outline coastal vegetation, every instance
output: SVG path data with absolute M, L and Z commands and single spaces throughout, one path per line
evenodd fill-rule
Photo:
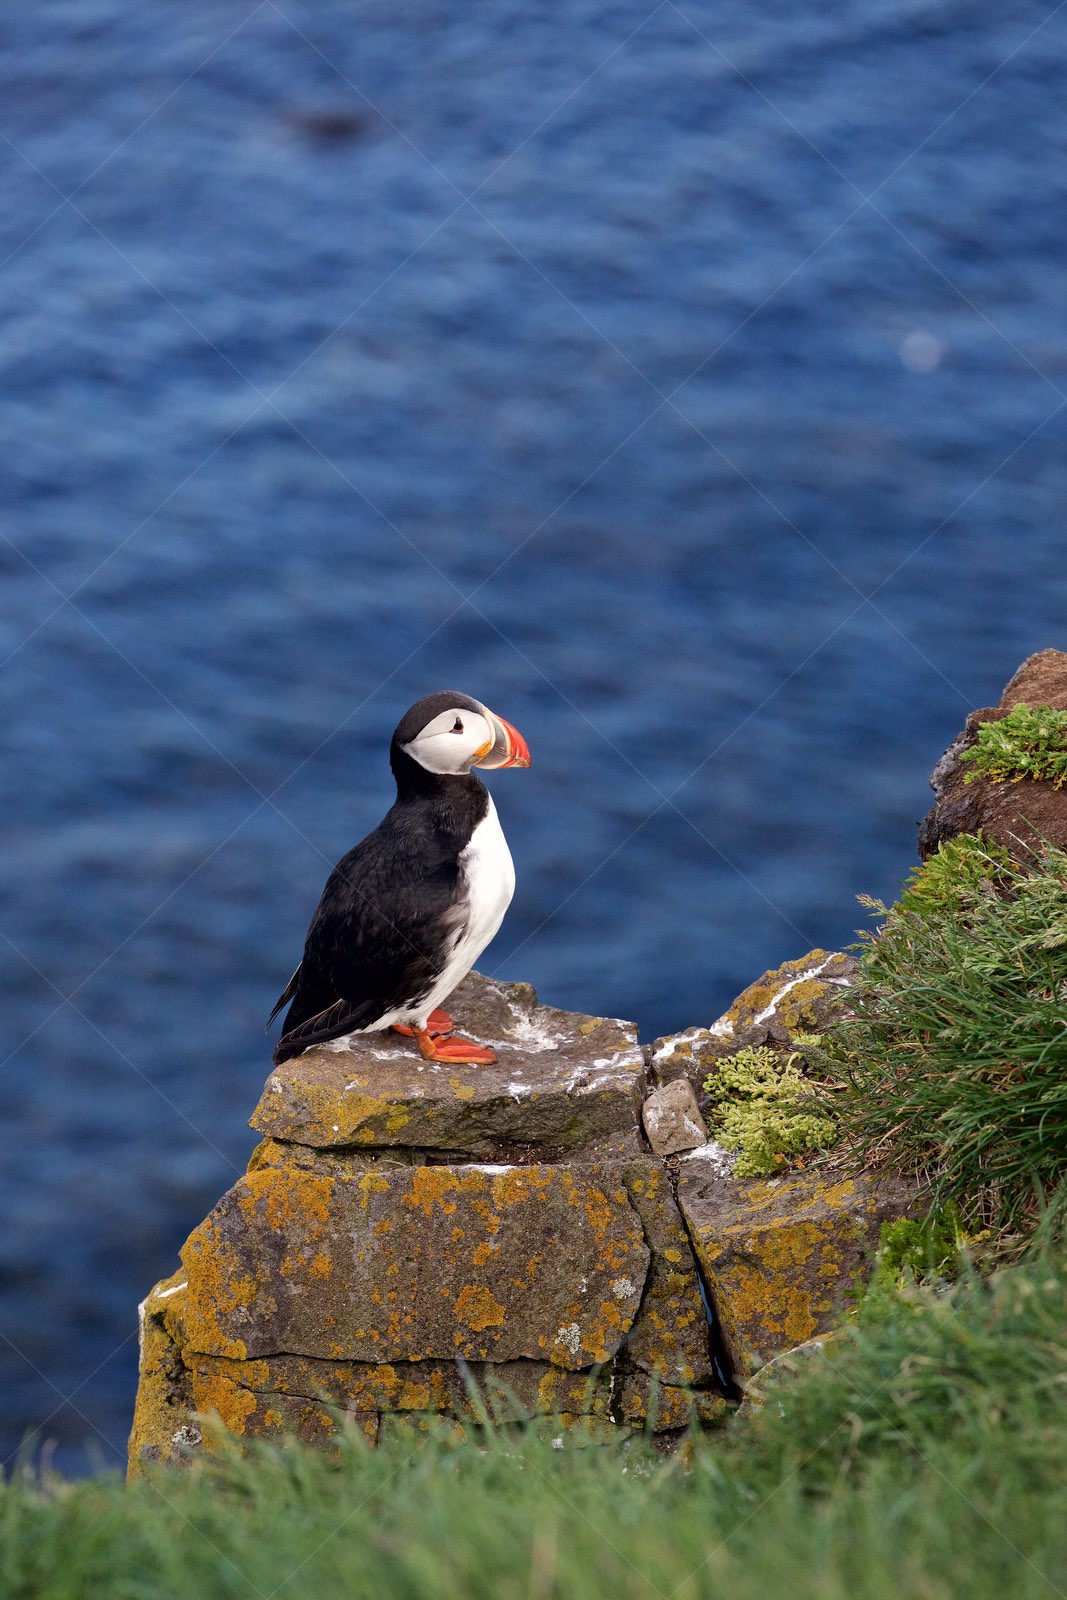
M 1048 706 L 1019 703 L 1000 719 L 979 724 L 976 742 L 959 757 L 970 768 L 964 782 L 972 783 L 982 776 L 994 782 L 1030 780 L 1050 782 L 1059 789 L 1067 779 L 1067 711 Z
M 733 1170 L 738 1177 L 771 1176 L 804 1152 L 826 1148 L 834 1142 L 837 1128 L 802 1071 L 800 1052 L 783 1053 L 766 1046 L 743 1048 L 725 1059 L 703 1085 L 716 1099 L 709 1121 L 710 1131 L 725 1149 L 739 1153 Z
M 0 1594 L 7 1600 L 275 1600 L 382 1600 L 702 1600 L 758 1600 L 785 1591 L 797 1600 L 871 1600 L 951 1594 L 973 1600 L 1053 1600 L 1067 1583 L 1067 1317 L 1067 1276 L 1061 1255 L 1045 1247 L 984 1282 L 966 1267 L 955 1284 L 879 1286 L 867 1294 L 845 1328 L 776 1381 L 772 1367 L 759 1403 L 743 1407 L 732 1426 L 665 1457 L 639 1442 L 596 1448 L 558 1448 L 563 1434 L 489 1433 L 476 1444 L 407 1435 L 369 1450 L 355 1427 L 345 1431 L 333 1456 L 303 1447 L 224 1444 L 215 1460 L 186 1471 L 160 1468 L 127 1487 L 109 1476 L 68 1484 L 22 1470 L 0 1491 Z
M 1019 1249 L 1055 1199 L 1067 1161 L 1067 851 L 1045 844 L 1026 868 L 976 836 L 959 836 L 912 876 L 894 907 L 868 901 L 881 925 L 866 936 L 858 981 L 827 1042 L 846 1087 L 833 1097 L 840 1136 L 866 1164 L 923 1175 L 930 1184 L 935 1206 L 954 1205 L 970 1230 L 988 1230 L 1000 1248 Z

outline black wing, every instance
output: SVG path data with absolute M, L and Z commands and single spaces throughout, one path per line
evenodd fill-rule
M 340 861 L 331 874 L 308 931 L 302 962 L 276 1010 L 292 999 L 274 1059 L 279 1063 L 308 1047 L 359 1029 L 368 1029 L 389 1012 L 419 998 L 429 990 L 443 966 L 445 949 L 462 921 L 465 909 L 455 901 L 459 875 L 455 852 L 425 833 L 413 831 L 393 810 L 379 828 Z

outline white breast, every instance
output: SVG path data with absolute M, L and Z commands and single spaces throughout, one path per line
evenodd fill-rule
M 456 942 L 441 976 L 419 1008 L 425 1016 L 442 1003 L 457 986 L 498 931 L 514 893 L 515 877 L 513 861 L 490 796 L 487 814 L 477 826 L 458 860 L 460 874 L 459 899 L 467 914 L 457 933 Z

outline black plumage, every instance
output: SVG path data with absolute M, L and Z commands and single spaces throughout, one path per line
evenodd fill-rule
M 381 1020 L 422 1002 L 438 979 L 465 915 L 459 857 L 489 809 L 488 790 L 471 772 L 436 774 L 425 769 L 403 749 L 435 715 L 453 706 L 481 712 L 479 704 L 451 691 L 421 700 L 399 724 L 390 747 L 390 761 L 397 786 L 397 799 L 381 823 L 338 862 L 330 875 L 308 930 L 302 961 L 271 1015 L 271 1021 L 286 1004 L 290 1005 L 273 1059 L 279 1064 L 309 1047 L 358 1030 L 373 1029 Z

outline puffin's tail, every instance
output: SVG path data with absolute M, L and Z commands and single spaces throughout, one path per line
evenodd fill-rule
M 341 998 L 329 1007 L 317 1013 L 282 1035 L 273 1053 L 274 1064 L 279 1065 L 310 1047 L 374 1025 L 375 1018 L 382 1016 L 381 1004 L 373 1002 L 354 1003 Z
M 275 1004 L 267 1020 L 265 1031 L 269 1031 L 272 1024 L 282 1009 L 293 1000 L 298 988 L 301 974 L 302 965 L 298 965 L 285 989 Z

